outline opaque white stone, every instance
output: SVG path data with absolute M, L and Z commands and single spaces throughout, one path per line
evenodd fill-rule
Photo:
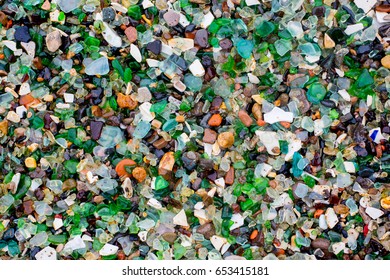
M 11 182 L 13 182 L 15 186 L 15 192 L 17 189 L 17 187 L 20 181 L 21 175 L 21 173 L 17 173 L 14 175 L 13 176 L 11 180 Z
M 142 61 L 142 57 L 141 53 L 139 49 L 136 45 L 132 44 L 130 46 L 130 53 L 137 62 L 141 62 Z
M 199 210 L 203 208 L 204 207 L 204 203 L 200 201 L 201 202 L 197 202 L 194 206 L 194 209 Z
M 359 24 L 348 25 L 348 26 L 345 30 L 344 32 L 348 35 L 350 35 L 359 31 L 363 29 L 364 27 L 362 23 L 357 23 Z
M 247 6 L 259 5 L 261 3 L 257 0 L 245 0 Z
M 201 77 L 205 75 L 205 70 L 199 59 L 195 59 L 189 67 L 189 69 L 193 75 L 197 77 Z
M 226 238 L 215 235 L 211 237 L 210 240 L 215 249 L 219 251 L 226 242 L 227 244 L 227 240 Z
M 50 33 L 49 32 L 46 36 L 45 42 L 46 40 L 46 45 L 48 49 L 50 52 L 54 52 L 58 50 L 62 43 L 61 37 L 61 33 L 57 30 L 55 30 Z
M 278 107 L 274 107 L 271 111 L 265 114 L 264 115 L 264 121 L 267 123 L 272 124 L 278 122 L 284 121 L 289 122 L 291 123 L 293 120 L 293 113 L 289 112 L 286 112 Z
M 27 112 L 27 111 L 26 107 L 22 105 L 23 106 L 20 106 L 16 107 L 16 112 L 20 118 L 23 118 L 25 112 Z
M 35 255 L 36 260 L 56 260 L 57 258 L 57 253 L 55 249 L 49 246 L 48 246 L 44 248 Z
M 142 3 L 143 9 L 146 9 L 154 6 L 154 5 L 151 1 L 147 0 L 144 0 Z
M 27 43 L 23 42 L 21 42 L 21 45 L 25 51 L 26 51 L 29 56 L 34 57 L 35 55 L 35 53 L 36 45 L 34 41 L 31 41 Z
M 370 207 L 370 206 L 366 208 L 366 214 L 368 214 L 372 219 L 376 219 L 382 216 L 385 213 L 381 210 L 373 207 Z
M 366 13 L 375 5 L 377 1 L 375 0 L 354 0 L 354 2 L 356 5 L 356 6 L 360 8 Z
M 224 188 L 225 186 L 225 182 L 224 178 L 219 178 L 214 181 L 217 186 Z
M 106 243 L 103 247 L 99 252 L 99 254 L 103 256 L 107 256 L 116 254 L 117 250 L 118 252 L 119 247 L 111 244 Z
M 359 201 L 359 205 L 364 208 L 367 208 L 368 206 L 369 201 L 370 199 L 368 197 L 364 196 L 365 197 L 361 197 Z
M 53 222 L 53 227 L 56 231 L 57 230 L 63 226 L 63 220 L 59 218 L 55 218 Z
M 173 219 L 173 223 L 176 225 L 185 226 L 189 226 L 188 224 L 186 215 L 184 209 L 182 209 Z
M 184 27 L 188 26 L 190 23 L 187 19 L 185 15 L 184 14 L 180 14 L 180 16 L 179 23 Z
M 159 61 L 154 59 L 146 59 L 146 61 L 149 67 L 158 67 L 159 65 Z
M 242 215 L 240 214 L 233 214 L 231 218 L 231 221 L 235 222 L 234 223 L 230 228 L 230 230 L 233 230 L 240 227 L 244 224 L 244 219 Z
M 150 90 L 146 87 L 141 87 L 139 88 L 138 89 L 138 93 L 136 97 L 137 101 L 142 103 L 143 102 L 147 102 L 151 100 L 152 98 L 152 96 Z
M 390 14 L 383 12 L 376 12 L 375 14 L 378 22 L 381 23 L 385 23 L 390 22 Z
M 6 119 L 10 121 L 15 123 L 19 123 L 20 122 L 20 118 L 18 114 L 17 113 L 13 111 L 9 111 L 7 114 Z
M 204 223 L 208 221 L 207 215 L 205 210 L 203 209 L 195 209 L 194 212 L 194 216 L 198 218 L 201 222 L 202 223 Z
M 2 43 L 7 47 L 13 51 L 15 56 L 19 56 L 22 55 L 23 52 L 22 49 L 17 49 L 16 42 L 11 41 L 7 40 L 2 41 Z
M 73 103 L 74 101 L 74 94 L 66 93 L 64 93 L 64 98 L 66 103 Z
M 231 245 L 230 243 L 226 243 L 222 246 L 221 251 L 221 253 L 222 255 L 227 252 L 227 251 Z

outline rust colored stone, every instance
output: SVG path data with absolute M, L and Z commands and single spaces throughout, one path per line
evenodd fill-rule
M 253 121 L 251 117 L 250 117 L 246 111 L 242 110 L 240 110 L 238 114 L 238 116 L 242 122 L 246 127 L 250 127 L 248 126 L 252 125 Z
M 139 182 L 143 182 L 145 179 L 147 175 L 147 174 L 144 168 L 142 167 L 137 167 L 133 169 L 132 174 L 135 179 Z
M 24 201 L 23 204 L 24 213 L 27 215 L 31 214 L 34 210 L 34 204 L 32 200 L 27 200 L 29 201 Z
M 124 32 L 130 42 L 130 43 L 134 43 L 137 39 L 137 32 L 136 28 L 135 28 L 131 26 L 127 28 L 126 29 Z
M 159 175 L 165 175 L 172 171 L 175 162 L 174 153 L 172 152 L 168 152 L 164 154 L 164 155 L 161 159 L 158 170 Z
M 8 21 L 8 18 L 6 14 L 0 11 L 0 23 L 4 26 L 6 26 Z
M 159 139 L 153 143 L 153 146 L 157 149 L 161 149 L 165 147 L 168 143 L 168 142 L 163 139 L 165 138 L 161 138 Z
M 126 258 L 126 256 L 123 251 L 119 251 L 117 254 L 118 261 L 119 260 L 125 260 Z
M 225 178 L 225 184 L 230 185 L 232 185 L 234 182 L 235 175 L 234 168 L 232 167 L 230 167 L 229 171 L 226 173 Z
M 19 102 L 20 105 L 24 105 L 28 110 L 30 106 L 36 105 L 40 103 L 40 101 L 32 96 L 31 94 L 27 94 L 20 97 Z
M 117 98 L 117 102 L 119 107 L 122 108 L 130 108 L 128 109 L 133 110 L 137 107 L 138 103 L 137 101 L 133 99 L 130 95 L 126 95 L 121 93 L 118 93 Z
M 209 119 L 208 124 L 210 126 L 215 127 L 220 126 L 222 122 L 222 118 L 220 114 L 215 114 Z
M 211 144 L 214 144 L 217 138 L 217 132 L 214 131 L 214 130 L 207 128 L 206 128 L 204 132 L 203 141 L 203 142 Z
M 378 12 L 382 12 L 389 13 L 390 11 L 390 4 L 381 4 L 383 5 L 379 5 L 374 9 Z

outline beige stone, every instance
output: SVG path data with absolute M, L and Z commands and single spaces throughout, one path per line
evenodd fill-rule
M 172 171 L 175 161 L 173 152 L 168 152 L 166 153 L 165 153 L 161 160 L 159 165 L 158 172 L 160 175 L 164 175 L 171 171 Z
M 382 208 L 386 209 L 384 210 L 389 210 L 390 208 L 390 196 L 383 198 L 380 203 L 381 203 Z
M 36 160 L 32 157 L 27 157 L 25 160 L 25 164 L 27 168 L 36 168 L 37 166 Z
M 324 38 L 324 48 L 328 49 L 330 48 L 334 48 L 335 46 L 335 42 L 331 39 L 329 35 L 325 33 Z
M 19 115 L 15 112 L 13 111 L 9 111 L 6 118 L 8 119 L 6 120 L 8 120 L 15 123 L 19 123 L 21 119 L 20 119 Z
M 4 120 L 0 122 L 0 131 L 2 136 L 7 135 L 8 131 L 8 121 L 6 120 Z
M 58 50 L 62 43 L 61 39 L 61 35 L 59 31 L 57 30 L 54 31 L 46 35 L 46 43 L 47 47 L 50 52 L 54 52 Z
M 220 147 L 223 148 L 230 148 L 234 143 L 234 134 L 231 132 L 223 132 L 218 135 L 218 137 L 217 141 Z
M 49 1 L 47 0 L 46 0 L 41 7 L 41 9 L 48 11 L 50 10 L 51 6 Z
M 381 59 L 381 63 L 383 67 L 390 69 L 390 55 L 387 55 Z

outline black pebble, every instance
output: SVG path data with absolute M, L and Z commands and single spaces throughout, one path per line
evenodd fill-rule
M 9 228 L 11 229 L 6 230 L 3 235 L 3 240 L 5 240 L 5 241 L 13 239 L 15 235 L 15 229 L 13 228 Z
M 364 157 L 368 155 L 368 153 L 366 149 L 359 146 L 355 146 L 354 149 L 356 152 L 358 156 L 360 156 Z
M 116 15 L 115 10 L 109 7 L 108 8 L 104 8 L 102 11 L 103 15 L 103 21 L 108 22 L 114 20 Z
M 321 6 L 316 6 L 318 7 L 314 7 L 312 11 L 312 14 L 317 16 L 318 17 L 323 17 L 325 14 L 325 7 Z
M 367 45 L 362 45 L 357 48 L 357 50 L 356 50 L 358 55 L 369 53 L 373 48 L 372 44 L 365 44 Z
M 26 43 L 30 41 L 31 39 L 31 37 L 29 33 L 29 28 L 26 26 L 22 26 L 17 28 L 14 34 L 15 40 L 20 42 L 24 42 Z
M 102 129 L 104 124 L 103 122 L 97 121 L 91 121 L 90 125 L 91 133 L 91 138 L 94 140 L 98 140 L 100 138 Z
M 148 50 L 157 55 L 161 53 L 162 45 L 161 41 L 160 40 L 156 40 L 147 44 L 147 50 Z
M 103 88 L 96 88 L 98 89 L 91 90 L 91 94 L 92 98 L 98 98 L 102 97 L 103 90 L 101 89 Z
M 31 250 L 30 255 L 30 259 L 33 260 L 35 259 L 35 255 L 42 249 L 39 247 L 33 247 Z
M 365 168 L 361 169 L 358 173 L 358 175 L 364 178 L 367 178 L 373 175 L 374 174 L 374 170 L 370 168 Z
M 345 40 L 346 36 L 346 35 L 342 29 L 340 28 L 332 28 L 334 29 L 330 29 L 327 33 L 336 44 L 340 43 Z
M 212 62 L 213 63 L 211 58 L 208 56 L 203 56 L 201 62 L 203 66 L 207 68 L 208 67 L 212 66 Z
M 323 106 L 330 108 L 335 108 L 336 106 L 335 102 L 331 100 L 322 100 L 321 103 Z

